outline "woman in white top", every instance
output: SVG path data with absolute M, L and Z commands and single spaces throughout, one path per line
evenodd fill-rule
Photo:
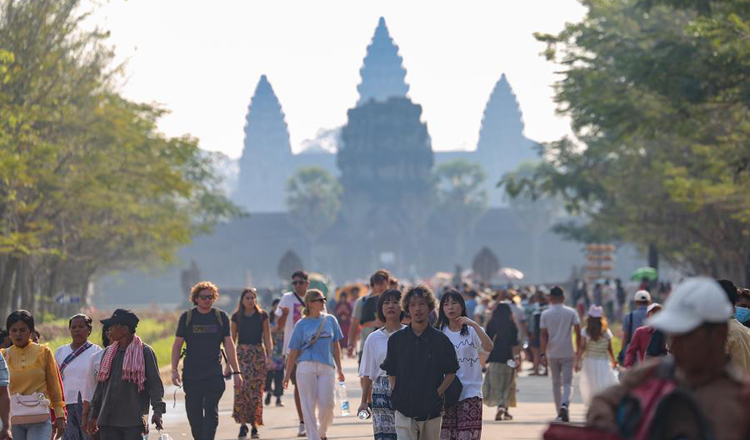
M 401 293 L 398 289 L 389 289 L 380 296 L 377 308 L 377 315 L 380 322 L 385 322 L 385 326 L 370 334 L 364 345 L 359 373 L 362 380 L 363 392 L 360 406 L 358 412 L 368 409 L 368 405 L 371 401 L 371 411 L 373 419 L 374 440 L 397 440 L 395 425 L 395 412 L 391 409 L 390 400 L 391 392 L 388 377 L 380 367 L 386 357 L 388 340 L 391 335 L 405 327 L 401 324 L 402 310 L 400 305 Z
M 84 440 L 84 423 L 82 413 L 82 401 L 86 380 L 86 375 L 92 358 L 96 357 L 102 350 L 99 346 L 88 341 L 92 331 L 92 319 L 84 314 L 78 314 L 69 319 L 69 329 L 72 341 L 70 344 L 61 346 L 55 351 L 55 359 L 59 368 L 63 384 L 67 415 L 67 428 L 63 434 L 63 440 Z
M 477 440 L 481 438 L 482 416 L 482 372 L 479 360 L 480 348 L 487 352 L 491 352 L 493 348 L 493 342 L 480 326 L 474 321 L 467 317 L 465 302 L 461 294 L 454 290 L 449 290 L 441 296 L 438 321 L 436 327 L 445 333 L 454 345 L 459 363 L 459 369 L 456 375 L 463 385 L 462 391 L 457 404 L 445 409 L 442 422 L 440 439 L 452 440 L 456 439 Z

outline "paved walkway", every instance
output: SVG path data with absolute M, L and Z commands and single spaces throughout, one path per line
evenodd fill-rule
M 483 439 L 539 439 L 547 424 L 556 415 L 551 393 L 551 380 L 547 377 L 529 377 L 523 372 L 517 383 L 518 389 L 518 407 L 511 410 L 515 420 L 500 422 L 493 421 L 495 409 L 484 406 Z M 296 439 L 298 424 L 291 388 L 286 391 L 282 399 L 285 406 L 278 408 L 273 405 L 264 408 L 264 426 L 259 428 L 261 439 L 289 440 Z M 166 430 L 175 440 L 192 439 L 185 414 L 181 391 L 178 391 L 176 408 L 172 408 L 174 387 L 167 388 L 166 397 L 168 413 L 165 417 Z M 372 424 L 368 421 L 361 421 L 355 416 L 342 417 L 338 411 L 333 425 L 329 430 L 328 439 L 372 439 Z M 220 419 L 217 440 L 229 440 L 237 438 L 239 427 L 231 417 L 233 394 L 228 388 L 220 404 Z M 344 366 L 347 387 L 351 406 L 355 411 L 361 397 L 355 360 L 345 359 Z M 584 411 L 579 395 L 575 393 L 571 411 L 571 421 L 583 421 Z M 152 433 L 151 438 L 156 439 L 156 435 Z

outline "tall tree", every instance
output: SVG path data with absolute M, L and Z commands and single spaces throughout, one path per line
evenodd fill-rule
M 305 234 L 310 241 L 312 269 L 315 269 L 316 261 L 315 248 L 319 237 L 324 232 L 336 221 L 341 204 L 339 198 L 341 194 L 341 187 L 335 177 L 326 170 L 320 167 L 303 167 L 294 172 L 288 181 L 286 203 L 291 218 Z
M 436 216 L 447 232 L 454 237 L 456 263 L 463 264 L 466 257 L 466 245 L 467 237 L 471 232 L 480 218 L 485 214 L 488 206 L 488 197 L 483 185 L 487 175 L 481 165 L 464 159 L 457 159 L 439 165 L 436 170 L 438 202 L 439 209 Z
M 560 111 L 571 118 L 574 137 L 545 145 L 541 154 L 548 161 L 529 178 L 504 180 L 508 191 L 514 195 L 525 192 L 555 194 L 563 198 L 571 211 L 588 217 L 586 231 L 570 231 L 583 236 L 592 234 L 635 243 L 645 250 L 651 247 L 669 262 L 690 271 L 750 281 L 750 148 L 750 108 L 750 45 L 747 2 L 735 1 L 695 1 L 691 2 L 619 0 L 584 2 L 590 9 L 582 22 L 567 25 L 558 35 L 537 35 L 548 44 L 547 57 L 564 65 L 563 78 L 555 88 Z

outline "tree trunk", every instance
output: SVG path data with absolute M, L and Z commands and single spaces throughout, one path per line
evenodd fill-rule
M 10 256 L 7 260 L 3 274 L 2 282 L 0 284 L 0 309 L 3 313 L 3 316 L 7 316 L 11 311 L 11 293 L 13 289 L 14 280 L 19 262 L 19 258 Z
M 746 257 L 745 270 L 745 286 L 750 286 L 750 253 L 749 251 Z
M 649 244 L 648 249 L 648 265 L 658 271 L 659 269 L 659 255 L 657 247 L 653 244 Z

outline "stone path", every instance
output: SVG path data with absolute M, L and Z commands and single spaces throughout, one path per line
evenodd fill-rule
M 495 412 L 492 408 L 484 407 L 483 439 L 539 439 L 547 424 L 556 415 L 552 400 L 550 379 L 546 377 L 529 377 L 523 372 L 518 381 L 518 406 L 510 411 L 514 417 L 513 421 L 497 422 L 493 420 Z M 264 426 L 259 428 L 261 439 L 288 440 L 296 439 L 298 421 L 291 392 L 292 384 L 283 397 L 284 407 L 278 408 L 272 405 L 264 408 Z M 176 408 L 173 408 L 173 387 L 168 387 L 165 398 L 168 412 L 165 416 L 166 431 L 176 440 L 184 440 L 192 438 L 184 411 L 183 394 L 178 390 Z M 372 424 L 368 421 L 361 421 L 355 416 L 342 417 L 338 411 L 328 435 L 328 439 L 372 439 Z M 220 421 L 216 440 L 229 440 L 237 438 L 239 427 L 231 417 L 233 394 L 228 388 L 220 404 Z M 347 388 L 352 409 L 356 410 L 361 396 L 357 374 L 356 360 L 346 359 L 344 363 Z M 571 412 L 571 421 L 582 422 L 584 418 L 584 410 L 579 394 L 575 391 Z M 156 439 L 156 435 L 152 433 L 151 438 Z

